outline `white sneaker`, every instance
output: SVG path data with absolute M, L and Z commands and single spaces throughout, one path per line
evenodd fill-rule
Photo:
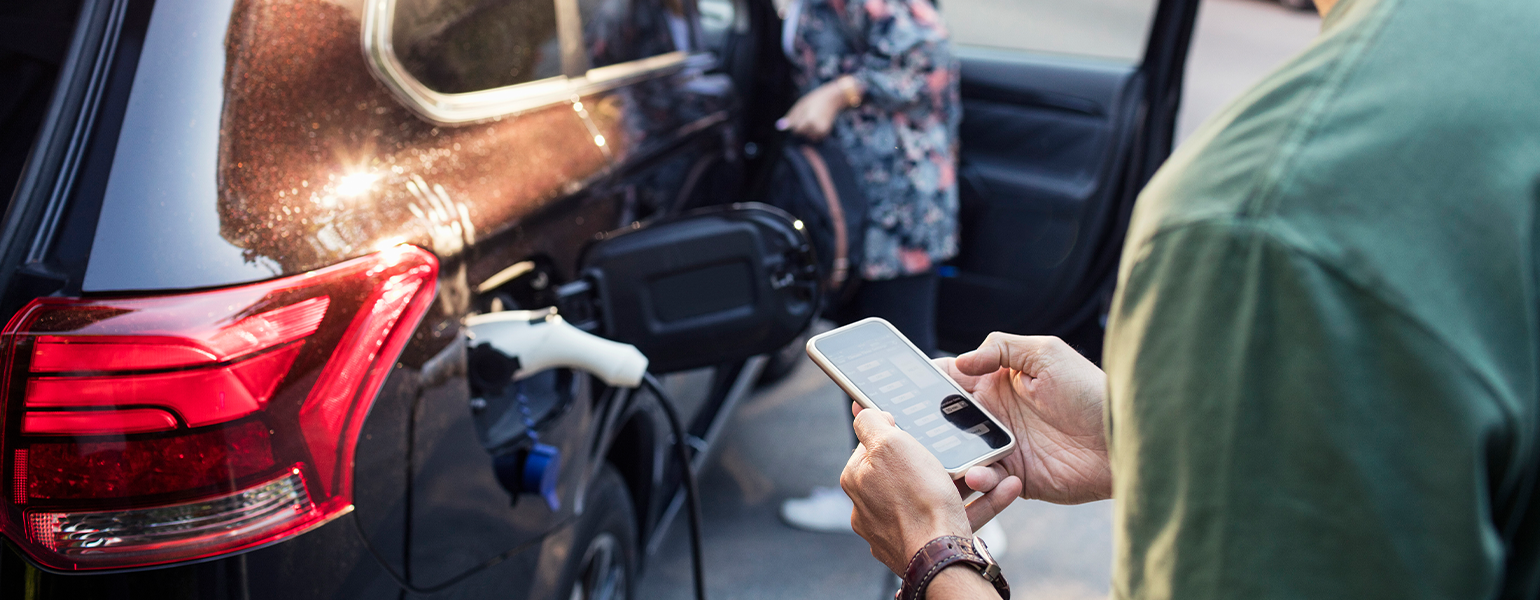
M 991 555 L 998 558 L 1006 554 L 1009 547 L 1008 538 L 1004 529 L 999 524 L 997 520 L 991 520 L 975 532 L 975 536 L 984 542 Z
M 840 488 L 820 487 L 814 488 L 808 497 L 787 499 L 781 504 L 780 513 L 782 520 L 792 527 L 809 531 L 827 533 L 854 533 L 851 527 L 853 504 L 849 497 Z

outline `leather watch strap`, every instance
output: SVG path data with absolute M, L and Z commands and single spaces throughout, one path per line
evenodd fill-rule
M 924 545 L 913 557 L 906 568 L 903 585 L 895 596 L 895 600 L 923 600 L 928 585 L 940 571 L 956 563 L 965 563 L 974 569 L 997 589 L 1003 600 L 1010 599 L 1009 586 L 992 561 L 980 555 L 975 549 L 973 539 L 956 536 L 941 536 Z

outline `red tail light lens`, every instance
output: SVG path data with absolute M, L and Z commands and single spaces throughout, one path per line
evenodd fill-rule
M 216 291 L 137 298 L 39 298 L 20 311 L 0 333 L 0 353 L 6 369 L 1 383 L 0 470 L 13 482 L 0 515 L 0 529 L 38 563 L 59 570 L 119 569 L 190 560 L 247 549 L 301 533 L 351 510 L 353 453 L 362 423 L 383 382 L 433 299 L 437 274 L 437 259 L 419 248 L 403 246 L 307 274 Z

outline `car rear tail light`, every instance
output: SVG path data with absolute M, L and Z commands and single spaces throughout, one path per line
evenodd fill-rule
M 403 246 L 302 275 L 207 292 L 126 298 L 38 298 L 17 313 L 0 333 L 0 354 L 5 370 L 0 382 L 0 471 L 12 481 L 0 512 L 0 529 L 40 565 L 59 570 L 121 569 L 200 559 L 268 544 L 312 529 L 352 509 L 352 467 L 357 438 L 370 406 L 435 295 L 437 259 L 419 248 Z

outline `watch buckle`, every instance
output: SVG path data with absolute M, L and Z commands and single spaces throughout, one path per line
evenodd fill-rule
M 986 565 L 979 571 L 985 580 L 993 582 L 1000 576 L 1001 570 L 998 563 L 989 551 L 986 542 L 982 539 L 975 535 L 973 538 L 974 552 L 981 558 Z

